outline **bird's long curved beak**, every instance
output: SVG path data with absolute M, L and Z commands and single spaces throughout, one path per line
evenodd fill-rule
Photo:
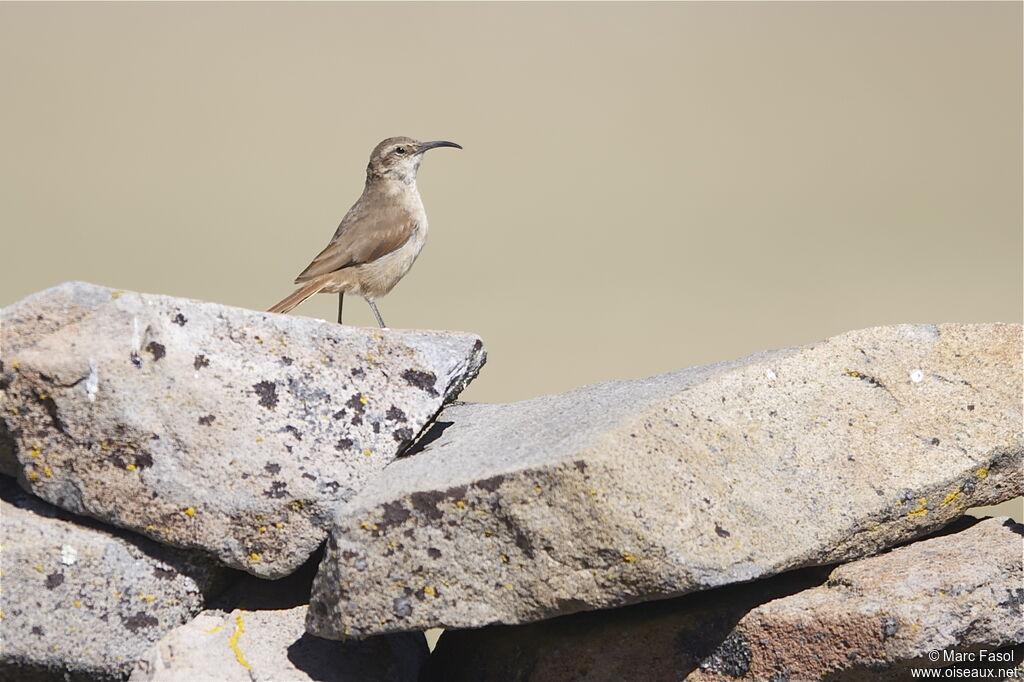
M 422 153 L 433 148 L 444 147 L 450 147 L 462 149 L 461 145 L 448 141 L 429 141 L 421 144 L 417 153 Z

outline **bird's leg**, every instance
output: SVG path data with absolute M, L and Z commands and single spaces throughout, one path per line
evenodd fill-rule
M 338 311 L 337 320 L 338 324 L 342 324 L 342 320 L 343 302 L 344 292 L 339 292 L 338 297 Z
M 379 324 L 380 328 L 387 328 L 374 302 L 370 299 L 366 299 L 372 310 Z

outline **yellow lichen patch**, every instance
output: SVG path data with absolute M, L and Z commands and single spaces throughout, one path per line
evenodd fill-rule
M 101 443 L 100 446 L 100 450 L 103 451 L 108 451 L 110 446 L 106 443 Z
M 183 515 L 184 514 L 188 517 L 194 517 L 196 513 L 196 512 L 195 508 L 189 507 L 182 511 Z
M 42 565 L 37 565 L 33 567 L 36 571 L 41 573 L 44 570 Z
M 156 528 L 156 526 L 152 524 L 148 524 L 146 527 L 146 530 L 149 531 L 154 531 Z
M 244 631 L 243 620 L 241 613 L 236 618 L 236 629 L 229 641 L 229 645 L 234 652 L 236 656 L 237 661 L 244 667 L 251 670 L 251 666 L 246 660 L 238 646 L 238 640 Z
M 955 501 L 957 497 L 962 493 L 958 490 L 953 492 L 946 496 L 942 502 L 940 503 L 940 507 L 944 507 L 950 504 Z
M 989 471 L 988 467 L 982 467 L 975 472 L 975 476 L 979 479 L 984 479 L 988 476 Z
M 258 528 L 258 532 L 260 533 L 264 533 L 267 531 L 267 527 L 265 526 L 261 526 Z
M 282 522 L 277 522 L 275 523 L 274 524 L 274 528 L 277 529 L 283 529 L 286 525 Z
M 637 557 L 631 553 L 627 551 L 622 551 L 622 559 L 628 563 L 633 563 L 637 561 Z
M 126 466 L 126 470 L 132 472 L 136 471 L 137 470 L 137 466 L 131 463 Z
M 28 473 L 27 477 L 29 481 L 34 481 L 38 480 L 39 476 L 37 472 L 33 471 L 32 471 Z
M 254 552 L 253 552 L 249 554 L 249 559 L 254 562 L 259 562 L 263 559 L 262 558 L 261 554 Z
M 375 531 L 378 530 L 378 526 L 375 524 L 366 521 L 362 521 L 360 525 L 361 528 L 365 530 L 371 530 Z
M 13 361 L 11 364 L 12 368 L 14 369 L 18 369 L 20 366 L 20 362 L 18 361 Z
M 18 407 L 13 407 L 9 410 L 12 414 L 16 415 L 20 414 L 20 411 Z
M 365 406 L 368 402 L 368 399 L 365 395 L 361 394 L 359 399 L 361 404 Z
M 508 556 L 503 554 L 502 554 L 500 558 L 503 563 L 509 563 L 510 560 Z
M 295 511 L 302 510 L 305 505 L 303 501 L 299 500 L 293 500 L 290 504 L 291 509 Z
M 52 470 L 49 466 L 45 466 L 43 471 L 43 475 L 48 478 L 52 478 L 53 474 Z
M 914 517 L 926 515 L 928 513 L 927 504 L 927 498 L 920 498 L 918 501 L 918 507 L 911 511 L 906 515 L 909 517 Z
M 38 396 L 38 399 L 41 400 L 46 400 L 48 399 L 48 395 L 44 393 L 40 393 Z
M 81 601 L 77 600 L 76 599 L 73 603 L 73 606 L 76 608 L 80 608 L 82 605 Z
M 264 439 L 261 437 L 259 437 L 255 439 L 255 442 L 258 443 L 264 442 Z
M 115 300 L 119 298 L 123 293 L 123 291 L 116 291 L 111 294 L 111 300 Z
M 40 457 L 40 451 L 39 447 L 34 445 L 30 450 L 30 458 L 36 459 Z
M 535 486 L 534 490 L 535 492 L 535 493 L 539 494 L 542 492 L 542 488 L 539 486 Z
M 598 491 L 594 489 L 590 489 L 586 492 L 591 496 L 596 496 Z
M 221 630 L 224 624 L 223 622 L 213 628 L 204 630 L 205 632 L 213 634 Z
M 455 506 L 460 509 L 462 509 L 466 508 L 466 504 L 464 500 L 459 500 L 455 502 Z
M 363 455 L 368 456 L 372 454 L 372 451 L 369 449 L 364 449 L 363 451 Z
M 155 601 L 156 597 L 153 595 L 139 594 L 139 600 L 144 601 L 148 603 Z
M 431 596 L 436 596 L 436 592 L 434 588 L 429 585 L 425 585 L 423 589 L 424 594 Z
M 851 370 L 847 368 L 844 372 L 846 374 L 845 375 L 856 378 L 860 378 L 862 376 L 861 373 L 855 370 Z

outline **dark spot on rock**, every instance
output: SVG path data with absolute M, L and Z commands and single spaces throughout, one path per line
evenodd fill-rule
M 410 528 L 403 531 L 402 535 L 409 538 L 413 538 L 415 534 L 414 529 Z
M 363 420 L 361 416 L 357 414 L 350 420 L 350 423 L 355 426 L 360 426 L 363 422 Z
M 970 477 L 972 478 L 967 479 L 962 486 L 962 490 L 965 495 L 969 495 L 973 493 L 977 485 L 977 481 L 974 477 Z
M 429 393 L 429 394 L 437 397 L 438 393 L 435 387 L 437 379 L 435 374 L 431 372 L 426 372 L 418 370 L 408 369 L 402 373 L 402 377 L 411 385 Z
M 353 444 L 353 440 L 349 438 L 345 438 L 343 437 L 338 440 L 334 447 L 337 450 L 346 450 L 352 448 Z
M 940 444 L 940 439 L 936 438 L 932 438 L 930 442 L 932 446 L 936 446 Z
M 275 462 L 271 462 L 264 465 L 264 470 L 271 474 L 278 474 L 281 470 L 281 465 Z
M 209 366 L 209 361 L 204 354 L 199 354 L 194 357 L 193 365 L 195 370 L 198 370 L 205 367 Z
M 380 432 L 380 423 L 378 422 L 373 422 L 372 425 L 372 429 L 375 434 L 379 434 Z
M 745 676 L 749 672 L 752 659 L 752 653 L 747 640 L 743 633 L 738 630 L 734 630 L 727 636 L 712 654 L 699 664 L 702 670 L 720 673 L 737 678 Z
M 1009 598 L 1002 602 L 998 603 L 998 606 L 1012 610 L 1019 615 L 1024 605 L 1024 589 L 1016 588 L 1010 591 Z
M 350 373 L 352 377 L 357 378 L 361 378 L 365 376 L 365 372 L 361 367 L 357 367 L 352 369 Z
M 125 628 L 136 634 L 141 628 L 151 628 L 159 625 L 159 620 L 153 616 L 148 615 L 139 610 L 135 615 L 128 617 L 120 616 L 122 622 Z
M 407 422 L 407 417 L 403 410 L 393 405 L 388 409 L 386 415 L 387 419 L 394 421 L 401 422 Z
M 47 576 L 45 585 L 47 589 L 51 590 L 56 588 L 64 582 L 64 573 L 54 572 Z
M 259 397 L 259 404 L 268 409 L 273 409 L 278 403 L 277 389 L 275 382 L 266 381 L 262 381 L 253 385 L 253 389 Z
M 282 431 L 290 433 L 297 440 L 302 441 L 302 433 L 295 427 L 291 425 L 286 425 Z
M 176 578 L 178 574 L 176 571 L 162 568 L 156 566 L 153 570 L 153 576 L 161 580 L 172 580 Z
M 405 618 L 412 614 L 412 605 L 408 598 L 404 597 L 399 597 L 393 599 L 393 612 L 397 618 Z
M 350 560 L 358 556 L 358 554 L 348 550 L 344 550 L 341 555 L 344 560 Z
M 966 409 L 969 411 L 973 411 L 975 409 L 975 405 L 973 404 L 968 404 Z
M 166 354 L 165 346 L 157 342 L 153 341 L 148 344 L 145 349 L 148 352 L 152 354 L 154 361 L 158 361 L 163 358 Z
M 587 466 L 586 462 L 582 460 L 575 460 L 574 465 L 580 473 L 585 473 Z
M 186 324 L 188 320 L 183 314 L 179 312 L 174 316 L 172 318 L 172 322 L 182 327 Z
M 336 492 L 340 488 L 340 484 L 336 481 L 330 480 L 332 481 L 327 481 L 323 483 L 323 487 L 330 489 L 332 493 Z
M 882 620 L 882 630 L 883 640 L 893 636 L 899 631 L 900 627 L 899 621 L 896 618 L 888 617 Z
M 477 339 L 474 343 L 473 347 L 474 351 L 479 351 L 483 346 L 481 339 Z
M 428 555 L 432 558 L 436 559 L 442 557 L 442 552 L 438 549 L 433 547 L 429 547 L 427 551 Z
M 495 492 L 501 483 L 505 480 L 505 476 L 500 474 L 495 476 L 475 482 L 475 486 L 489 492 Z
M 130 354 L 130 360 L 133 365 L 137 368 L 141 368 L 142 364 L 141 360 L 137 353 L 133 351 Z
M 281 355 L 280 360 L 285 366 L 291 366 L 294 362 L 292 358 L 285 356 Z
M 354 410 L 357 414 L 361 414 L 365 412 L 365 405 L 363 395 L 360 393 L 354 393 L 345 404 Z
M 41 626 L 32 626 L 30 633 L 37 636 L 44 636 L 44 631 Z
M 410 500 L 414 509 L 422 514 L 429 519 L 434 520 L 442 518 L 443 514 L 436 506 L 445 498 L 444 492 L 439 491 L 415 492 L 410 496 Z
M 202 416 L 198 418 L 198 423 L 201 425 L 208 426 L 212 424 L 215 420 L 215 415 L 210 414 L 208 415 Z
M 723 528 L 717 523 L 715 525 L 715 533 L 720 537 L 725 538 L 730 537 L 731 533 Z
M 264 496 L 269 498 L 278 499 L 285 497 L 287 494 L 287 484 L 283 481 L 273 481 L 268 489 L 263 492 Z
M 301 477 L 312 481 L 317 481 L 316 476 L 307 472 L 304 472 Z
M 395 441 L 399 443 L 405 443 L 411 441 L 413 438 L 413 432 L 411 428 L 403 427 L 395 430 L 392 434 Z
M 400 525 L 411 517 L 411 513 L 399 502 L 390 502 L 383 505 L 383 517 L 381 521 L 378 525 L 381 529 L 396 525 Z
M 340 419 L 344 417 L 346 413 L 346 410 L 342 409 L 336 412 L 332 415 L 335 420 Z

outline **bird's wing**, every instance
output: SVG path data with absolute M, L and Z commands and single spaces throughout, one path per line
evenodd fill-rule
M 409 211 L 394 206 L 377 210 L 371 214 L 357 203 L 343 219 L 330 243 L 306 268 L 296 279 L 296 283 L 303 282 L 324 274 L 346 268 L 371 262 L 399 248 L 406 243 L 416 229 L 417 223 Z

